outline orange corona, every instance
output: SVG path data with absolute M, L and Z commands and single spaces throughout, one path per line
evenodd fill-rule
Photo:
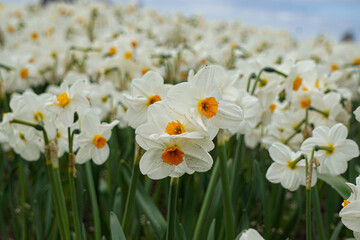
M 203 114 L 204 114 L 207 119 L 212 118 L 210 117 L 216 116 L 219 104 L 214 97 L 210 97 L 203 99 L 199 100 L 198 106 L 198 110 Z
M 166 149 L 161 156 L 161 159 L 162 157 L 164 163 L 168 163 L 170 165 L 174 165 L 176 166 L 180 164 L 183 160 L 184 153 L 180 148 L 179 146 L 175 145 L 174 145 L 167 148 Z
M 104 147 L 106 145 L 107 141 L 105 138 L 100 135 L 95 135 L 97 136 L 94 136 L 93 140 L 93 144 L 99 149 Z

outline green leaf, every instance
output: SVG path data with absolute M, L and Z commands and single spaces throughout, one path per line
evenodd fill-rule
M 110 212 L 110 222 L 111 234 L 112 240 L 126 240 L 126 238 L 122 228 L 116 215 L 114 212 Z
M 339 239 L 338 237 L 341 230 L 342 230 L 343 226 L 342 222 L 340 221 L 337 225 L 334 231 L 333 232 L 332 236 L 331 236 L 330 240 L 334 240 Z
M 215 240 L 215 233 L 216 219 L 213 219 L 212 223 L 211 223 L 209 231 L 208 230 L 207 240 Z
M 162 238 L 165 234 L 167 225 L 165 220 L 163 216 L 148 194 L 143 186 L 140 182 L 138 182 L 136 191 L 135 196 L 137 203 L 137 205 L 140 209 L 146 216 L 147 218 L 150 222 L 152 227 L 158 238 L 158 239 L 162 239 Z M 121 161 L 123 177 L 128 185 L 130 181 L 130 170 L 127 165 L 125 161 Z
M 318 172 L 318 178 L 322 180 L 328 184 L 333 188 L 334 188 L 339 195 L 344 199 L 346 199 L 350 196 L 351 192 L 351 191 L 350 187 L 346 185 L 346 179 L 341 176 L 333 176 L 329 174 L 319 174 Z

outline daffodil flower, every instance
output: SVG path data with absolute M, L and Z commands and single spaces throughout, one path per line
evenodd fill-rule
M 160 138 L 155 141 L 147 141 L 145 146 L 142 141 L 139 141 L 139 135 L 136 139 L 139 145 L 147 151 L 140 160 L 139 166 L 141 173 L 152 179 L 161 179 L 168 176 L 173 177 L 179 177 L 186 173 L 191 174 L 195 171 L 202 172 L 208 171 L 211 167 L 213 163 L 213 160 L 209 153 L 202 147 L 196 139 L 174 138 Z
M 89 110 L 89 102 L 86 97 L 86 92 L 85 94 L 84 88 L 86 83 L 82 80 L 78 80 L 69 88 L 67 81 L 63 82 L 60 87 L 60 93 L 53 98 L 51 102 L 47 104 L 48 109 L 56 113 L 58 117 L 58 120 L 62 122 L 65 126 L 69 126 L 73 123 L 74 117 L 74 113 L 77 112 L 81 114 Z
M 339 214 L 341 218 L 342 223 L 348 228 L 354 232 L 355 239 L 360 239 L 360 185 L 360 176 L 356 178 L 356 185 L 355 185 L 351 183 L 347 183 L 347 184 L 352 190 L 352 192 L 349 198 L 343 202 L 343 207 Z
M 274 162 L 271 165 L 267 171 L 266 177 L 270 182 L 275 183 L 281 183 L 282 187 L 283 187 L 291 191 L 294 191 L 298 189 L 300 185 L 306 186 L 306 174 L 305 161 L 300 152 L 295 153 L 287 146 L 283 144 L 279 143 L 274 143 L 269 149 L 270 156 Z M 317 172 L 313 171 L 312 180 L 312 185 L 316 184 L 316 173 Z
M 355 157 L 359 156 L 359 151 L 358 146 L 353 140 L 347 139 L 348 131 L 346 127 L 343 124 L 339 123 L 330 128 L 323 126 L 318 127 L 313 130 L 313 136 L 307 139 L 303 142 L 301 147 L 301 151 L 309 156 L 316 145 L 321 149 L 315 152 L 314 157 L 319 161 L 320 165 L 317 169 L 318 169 L 319 173 L 328 173 L 334 175 L 338 175 L 344 173 L 347 169 L 347 162 Z
M 147 116 L 147 110 L 149 106 L 159 101 L 163 100 L 166 96 L 168 89 L 171 85 L 164 85 L 164 81 L 160 74 L 153 71 L 149 71 L 141 78 L 133 79 L 130 87 L 131 95 L 124 95 L 126 102 L 129 107 L 126 112 L 125 118 L 129 123 L 130 127 L 136 128 L 142 124 L 146 122 Z
M 78 137 L 77 142 L 80 148 L 76 156 L 76 162 L 81 164 L 91 159 L 95 162 L 94 163 L 99 165 L 103 163 L 107 160 L 110 151 L 109 147 L 107 143 L 111 136 L 111 132 L 112 128 L 118 124 L 118 121 L 116 120 L 109 124 L 107 123 L 101 123 L 97 115 L 92 112 L 87 112 L 81 120 L 81 132 Z

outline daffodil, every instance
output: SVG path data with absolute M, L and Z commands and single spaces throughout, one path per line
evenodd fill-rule
M 312 151 L 315 146 L 316 150 L 313 156 L 319 161 L 320 165 L 317 169 L 318 169 L 319 173 L 328 173 L 334 175 L 338 175 L 344 173 L 347 169 L 347 162 L 355 157 L 359 156 L 359 151 L 358 146 L 353 140 L 347 139 L 348 131 L 344 125 L 339 123 L 330 128 L 325 126 L 316 127 L 313 131 L 313 136 L 307 139 L 302 143 L 301 147 L 301 151 L 309 156 L 310 156 Z
M 165 99 L 169 86 L 170 85 L 164 85 L 164 81 L 162 77 L 159 73 L 153 71 L 149 71 L 141 78 L 133 79 L 130 87 L 131 95 L 125 95 L 124 98 L 129 108 L 127 109 L 125 117 L 131 127 L 135 128 L 142 124 L 146 122 L 147 116 L 147 110 L 149 106 L 161 100 Z
M 269 149 L 270 156 L 274 162 L 271 165 L 267 171 L 266 177 L 270 182 L 275 183 L 280 183 L 285 188 L 291 191 L 294 191 L 298 189 L 300 185 L 306 186 L 306 174 L 305 161 L 303 155 L 301 155 L 301 152 L 294 152 L 287 146 L 283 144 L 279 143 L 274 143 Z M 312 177 L 312 185 L 316 184 L 316 174 L 314 170 Z
M 343 202 L 343 207 L 339 214 L 341 218 L 342 223 L 348 228 L 354 232 L 355 239 L 360 239 L 360 185 L 360 176 L 356 178 L 356 185 L 355 185 L 351 183 L 347 183 L 347 184 L 352 190 L 352 192 L 349 198 Z
M 118 124 L 118 121 L 116 120 L 111 123 L 101 123 L 97 115 L 92 112 L 87 112 L 81 120 L 81 132 L 78 137 L 77 142 L 80 148 L 76 155 L 76 162 L 81 164 L 91 159 L 95 162 L 94 163 L 99 165 L 105 162 L 109 155 L 110 151 L 109 147 L 107 143 L 111 136 L 111 132 L 112 128 Z
M 149 107 L 147 117 L 147 122 L 141 125 L 136 129 L 136 133 L 138 137 L 138 141 L 156 141 L 162 138 L 175 138 L 196 139 L 201 146 L 208 151 L 212 150 L 214 146 L 206 129 L 199 126 L 189 117 L 189 113 L 187 114 L 181 114 L 176 112 L 169 108 L 166 102 L 162 101 Z
M 204 172 L 209 170 L 213 163 L 212 157 L 210 155 L 199 143 L 196 139 L 174 138 L 166 137 L 157 139 L 156 141 L 147 141 L 145 145 L 143 141 L 139 141 L 139 135 L 136 139 L 138 143 L 146 152 L 140 160 L 139 166 L 141 173 L 152 179 L 161 179 L 168 176 L 173 177 L 179 177 L 186 173 L 191 174 L 195 171 L 200 172 Z
M 259 232 L 254 229 L 250 228 L 246 230 L 245 230 L 241 233 L 239 235 L 235 240 L 264 240 L 264 239 L 259 233 Z
M 221 79 L 218 79 L 218 75 L 216 72 L 220 70 L 215 66 L 208 66 L 203 68 L 189 80 L 189 82 L 177 84 L 169 90 L 167 100 L 170 107 L 175 110 L 181 112 L 190 112 L 199 125 L 211 126 L 212 125 L 218 128 L 226 129 L 238 126 L 244 118 L 242 109 L 231 101 L 223 100 L 220 87 L 219 89 Z
M 84 90 L 86 82 L 82 80 L 77 80 L 70 88 L 65 80 L 60 87 L 60 93 L 56 96 L 54 96 L 52 100 L 47 105 L 49 110 L 57 114 L 58 120 L 62 122 L 65 126 L 69 126 L 73 123 L 74 119 L 74 113 L 76 112 L 80 114 L 84 113 L 84 112 L 88 111 L 90 105 L 88 100 L 86 97 L 86 93 Z

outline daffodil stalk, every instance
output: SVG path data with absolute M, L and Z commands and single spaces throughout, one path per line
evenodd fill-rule
M 234 227 L 234 218 L 233 213 L 232 200 L 227 171 L 227 159 L 225 145 L 225 141 L 223 133 L 223 130 L 220 130 L 218 134 L 219 159 L 220 161 L 220 174 L 223 190 L 223 196 L 225 213 L 226 240 L 233 240 L 235 236 Z
M 237 174 L 238 176 L 239 170 L 239 166 L 244 157 L 246 148 L 245 149 L 244 135 L 242 135 L 238 138 L 237 142 L 234 159 L 233 162 L 232 172 L 230 182 L 231 190 L 234 190 L 235 182 Z M 231 191 L 233 192 L 235 191 Z
M 329 114 L 328 113 L 315 108 L 311 106 L 309 106 L 308 109 L 316 112 L 323 115 L 324 117 L 328 117 Z
M 176 221 L 176 208 L 177 198 L 178 186 L 179 178 L 172 177 L 170 181 L 170 188 L 168 202 L 167 224 L 167 227 L 166 240 L 171 240 L 175 239 Z
M 250 75 L 248 79 L 247 86 L 247 92 L 249 92 L 250 88 L 250 84 L 251 80 L 256 78 L 256 74 L 254 73 L 250 74 Z
M 327 239 L 325 235 L 325 234 L 322 217 L 321 216 L 321 207 L 319 203 L 319 199 L 318 188 L 316 187 L 312 189 L 312 198 L 314 206 L 315 212 L 315 217 L 317 224 L 317 231 L 319 234 L 319 238 L 320 240 L 324 240 Z
M 25 182 L 24 177 L 23 162 L 21 161 L 18 162 L 19 173 L 19 177 L 21 189 L 21 207 L 22 225 L 22 240 L 26 240 L 27 238 L 27 231 L 26 216 L 25 211 L 26 197 Z
M 58 170 L 57 148 L 56 144 L 53 140 L 49 141 L 47 133 L 45 129 L 42 124 L 36 124 L 16 119 L 12 119 L 11 123 L 14 123 L 32 127 L 43 132 L 44 141 L 45 145 L 45 153 L 46 165 L 48 170 L 50 181 L 52 188 L 53 201 L 55 206 L 56 216 L 60 231 L 61 239 L 70 240 L 69 229 L 68 218 L 65 200 L 60 178 L 59 169 Z
M 219 176 L 219 160 L 217 160 L 214 165 L 210 179 L 210 181 L 205 194 L 204 200 L 201 206 L 201 208 L 198 219 L 196 224 L 194 233 L 193 240 L 197 240 L 201 239 L 202 230 L 204 225 L 203 226 L 208 211 L 211 203 L 213 199 L 213 196 Z
M 314 146 L 314 147 L 312 151 L 310 160 L 308 163 L 308 159 L 306 155 L 305 157 L 306 171 L 306 240 L 311 240 L 311 182 L 313 166 L 314 157 L 314 153 L 316 150 L 317 146 Z
M 100 240 L 101 238 L 101 231 L 100 218 L 98 205 L 95 188 L 94 184 L 92 171 L 91 166 L 91 162 L 89 161 L 88 160 L 85 164 L 87 178 L 90 196 L 91 205 L 92 207 L 92 211 L 95 228 L 95 238 L 96 240 Z
M 68 172 L 69 184 L 71 198 L 71 202 L 73 214 L 73 220 L 76 239 L 82 239 L 81 234 L 81 230 L 79 217 L 78 212 L 78 206 L 77 202 L 76 189 L 74 178 L 76 177 L 75 160 L 75 155 L 73 152 L 73 141 L 74 133 L 71 133 L 71 129 L 72 128 L 68 127 L 68 136 L 69 152 L 68 156 L 69 166 Z
M 136 191 L 137 180 L 138 180 L 140 170 L 139 169 L 139 164 L 142 154 L 142 150 L 139 145 L 135 142 L 135 148 L 134 165 L 132 171 L 129 189 L 128 191 L 124 213 L 122 221 L 122 226 L 125 232 L 126 232 L 128 227 L 131 220 L 130 218 L 134 200 L 135 195 Z

